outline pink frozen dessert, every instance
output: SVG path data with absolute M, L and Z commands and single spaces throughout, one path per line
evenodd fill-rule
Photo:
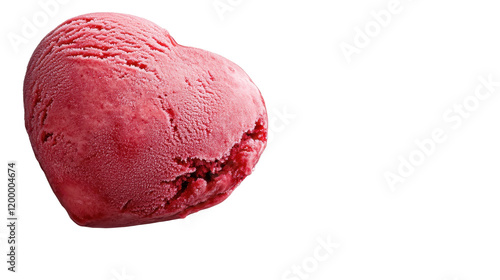
M 116 227 L 137 225 L 180 218 L 222 202 L 251 173 L 266 145 L 267 139 L 267 115 L 264 102 L 258 89 L 242 69 L 227 59 L 207 51 L 177 44 L 168 32 L 151 22 L 135 16 L 111 13 L 93 13 L 69 19 L 47 35 L 34 51 L 28 66 L 24 84 L 25 125 L 36 157 L 59 201 L 78 225 L 93 227 Z

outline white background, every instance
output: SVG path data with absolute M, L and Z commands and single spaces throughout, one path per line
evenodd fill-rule
M 500 22 L 498 1 L 489 0 L 459 1 L 402 0 L 393 4 L 389 0 L 289 1 L 239 0 L 139 1 L 61 0 L 49 15 L 40 4 L 50 0 L 2 1 L 0 10 L 1 46 L 1 169 L 4 191 L 0 191 L 0 261 L 0 279 L 76 279 L 119 280 L 194 279 L 280 279 L 488 280 L 500 279 L 500 132 L 500 87 L 496 86 L 490 96 L 479 101 L 474 95 L 482 77 L 500 81 Z M 270 116 L 270 131 L 273 137 L 255 170 L 224 203 L 181 220 L 118 229 L 99 229 L 80 227 L 71 221 L 51 190 L 32 152 L 23 122 L 22 85 L 27 62 L 38 42 L 52 29 L 68 18 L 86 13 L 103 11 L 133 14 L 150 20 L 167 29 L 180 44 L 206 49 L 229 58 L 246 70 L 263 94 Z M 16 274 L 7 271 L 6 169 L 8 160 L 16 160 L 18 170 L 18 270 Z M 434 129 L 443 129 L 446 139 L 420 160 L 411 175 L 398 172 L 402 160 L 421 154 L 415 141 L 430 138 Z M 458 125 L 457 115 L 447 110 L 468 101 L 469 115 Z M 380 24 L 374 21 L 374 15 L 388 9 L 387 5 L 397 5 L 397 12 Z M 387 172 L 407 176 L 392 189 L 384 177 Z M 27 21 L 39 24 L 35 33 L 24 37 L 22 30 Z M 346 57 L 341 48 L 347 44 L 357 48 L 356 53 Z M 219 14 L 213 4 L 232 5 L 230 10 Z M 8 39 L 15 35 L 23 37 L 23 43 L 17 46 Z M 370 37 L 364 43 L 359 32 L 369 27 Z M 336 243 L 328 252 L 322 242 Z M 448 113 L 455 117 L 453 122 L 442 117 Z

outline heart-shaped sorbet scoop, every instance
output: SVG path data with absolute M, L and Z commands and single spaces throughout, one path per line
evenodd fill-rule
M 58 199 L 77 224 L 92 227 L 115 227 L 136 225 L 180 218 L 222 202 L 246 176 L 251 173 L 266 145 L 267 137 L 267 115 L 264 102 L 258 89 L 244 71 L 231 61 L 210 52 L 177 44 L 167 31 L 144 19 L 129 15 L 110 13 L 94 13 L 69 19 L 47 35 L 36 48 L 29 63 L 24 84 L 25 125 L 36 157 Z

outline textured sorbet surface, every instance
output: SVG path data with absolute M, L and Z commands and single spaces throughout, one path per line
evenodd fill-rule
M 109 13 L 96 13 L 79 16 L 66 21 L 46 36 L 35 50 L 28 66 L 24 87 L 25 124 L 35 154 L 54 192 L 73 220 L 80 225 L 92 227 L 113 227 L 137 225 L 180 218 L 222 202 L 246 176 L 251 173 L 266 145 L 267 133 L 267 115 L 264 102 L 258 89 L 243 70 L 231 61 L 210 52 L 177 44 L 167 31 L 144 19 L 128 15 Z

